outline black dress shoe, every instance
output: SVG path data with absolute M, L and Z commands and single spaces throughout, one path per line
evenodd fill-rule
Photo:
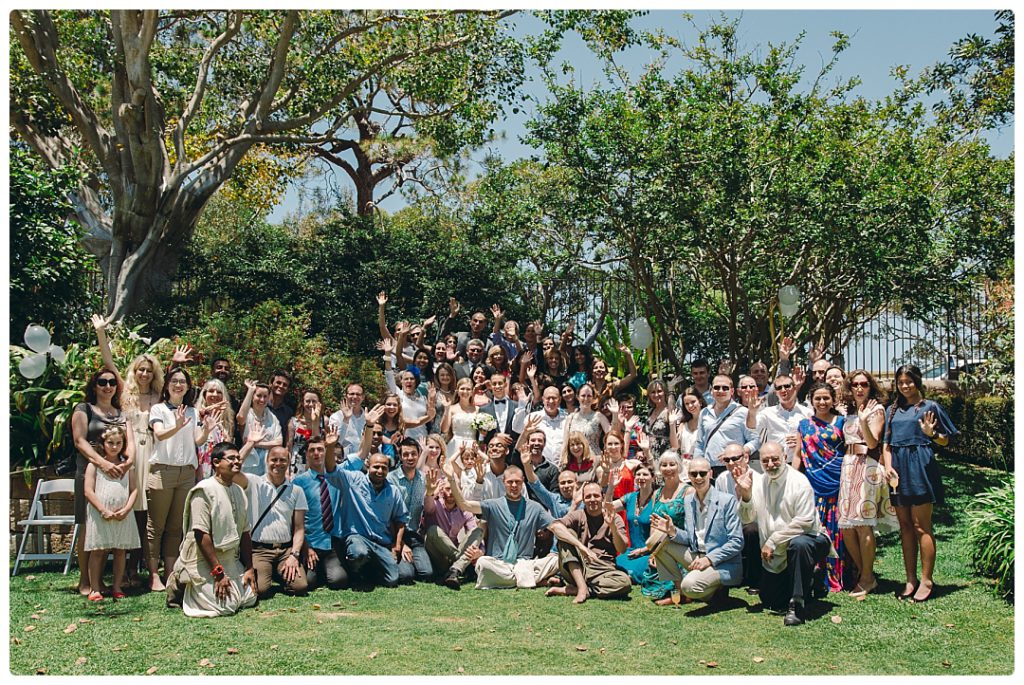
M 800 617 L 798 612 L 802 607 L 798 605 L 795 601 L 791 601 L 789 605 L 789 609 L 784 619 L 784 626 L 796 626 L 804 624 L 804 620 Z
M 462 581 L 460 574 L 456 570 L 451 570 L 446 576 L 443 581 L 443 584 L 447 587 L 454 590 L 460 590 Z
M 755 596 L 759 594 L 759 589 L 756 587 L 747 587 L 745 591 L 747 595 Z

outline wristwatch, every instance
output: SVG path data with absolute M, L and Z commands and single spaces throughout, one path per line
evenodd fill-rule
M 294 550 L 290 552 L 291 556 L 297 559 L 299 559 L 300 555 L 300 551 L 294 551 Z

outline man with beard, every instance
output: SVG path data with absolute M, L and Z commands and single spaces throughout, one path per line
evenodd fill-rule
M 763 568 L 760 596 L 765 607 L 775 610 L 787 610 L 783 625 L 792 626 L 804 623 L 802 616 L 806 597 L 810 595 L 814 567 L 836 553 L 829 539 L 824 533 L 816 510 L 813 490 L 806 476 L 786 464 L 782 446 L 770 441 L 761 446 L 760 455 L 764 476 L 755 488 L 752 470 L 736 477 L 735 488 L 740 501 L 741 521 L 758 523 Z

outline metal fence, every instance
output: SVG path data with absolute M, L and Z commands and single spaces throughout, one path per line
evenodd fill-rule
M 898 310 L 885 311 L 864 324 L 863 328 L 843 350 L 838 360 L 846 369 L 864 368 L 879 376 L 891 375 L 903 363 L 916 363 L 928 378 L 956 378 L 958 371 L 984 360 L 982 340 L 990 326 L 984 316 L 990 301 L 983 288 L 978 288 L 966 302 L 946 312 L 939 323 L 904 317 Z M 636 288 L 606 272 L 589 269 L 576 277 L 544 280 L 535 304 L 542 314 L 543 320 L 555 324 L 558 333 L 569 320 L 575 321 L 576 339 L 580 341 L 595 323 L 607 301 L 608 312 L 614 320 L 626 324 L 644 311 Z

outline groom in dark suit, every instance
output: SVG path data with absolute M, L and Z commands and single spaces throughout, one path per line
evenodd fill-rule
M 481 407 L 480 411 L 487 413 L 495 418 L 498 428 L 487 436 L 488 441 L 494 432 L 504 433 L 511 436 L 514 445 L 522 429 L 523 417 L 513 427 L 513 420 L 517 412 L 525 405 L 524 401 L 508 399 L 508 380 L 506 376 L 500 373 L 493 373 L 490 378 L 490 388 L 494 397 L 488 404 Z

